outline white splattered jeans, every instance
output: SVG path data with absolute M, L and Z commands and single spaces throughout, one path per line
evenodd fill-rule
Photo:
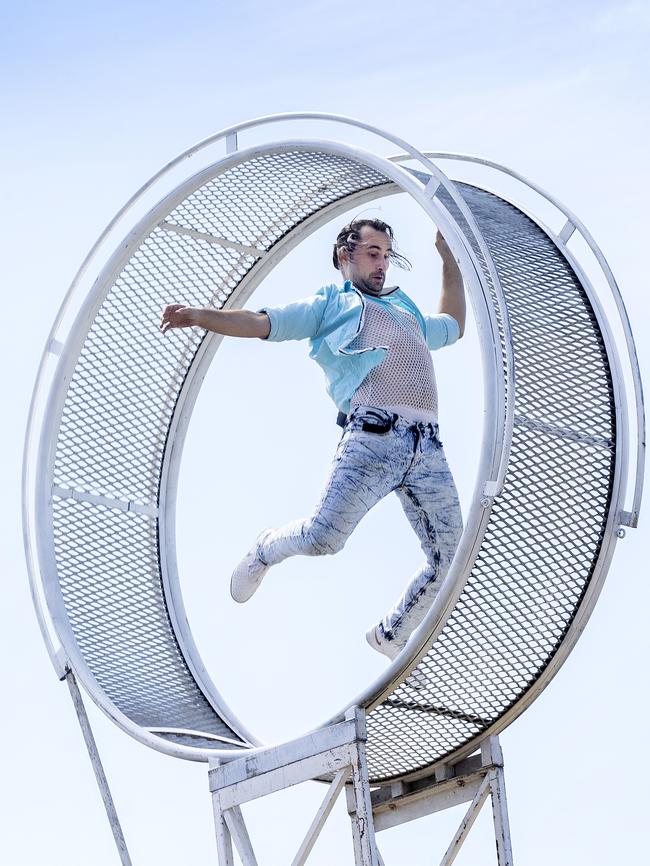
M 293 555 L 323 555 L 339 552 L 363 516 L 380 500 L 392 491 L 396 493 L 425 553 L 426 560 L 410 579 L 404 591 L 379 625 L 380 636 L 401 648 L 429 610 L 452 560 L 462 532 L 462 518 L 456 489 L 438 434 L 438 425 L 415 423 L 377 408 L 357 407 L 349 417 L 333 460 L 330 474 L 319 502 L 310 518 L 294 521 L 278 529 L 265 532 L 259 541 L 258 556 L 265 564 L 274 565 Z

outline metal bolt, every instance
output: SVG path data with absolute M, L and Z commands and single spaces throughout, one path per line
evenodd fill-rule
M 617 537 L 621 539 L 625 538 L 626 534 L 626 530 L 622 527 L 619 527 L 616 533 Z
M 481 506 L 484 508 L 488 508 L 491 504 L 491 497 L 487 496 L 483 496 L 480 501 Z

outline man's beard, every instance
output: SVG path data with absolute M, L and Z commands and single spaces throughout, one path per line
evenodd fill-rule
M 355 286 L 363 292 L 377 297 L 381 295 L 385 286 L 383 281 L 380 286 L 376 286 L 376 285 L 368 281 L 364 280 L 360 280 L 357 282 L 355 282 Z
M 381 297 L 392 293 L 400 287 L 394 285 L 390 286 L 383 285 L 380 290 L 372 286 L 367 286 L 365 281 L 353 284 L 363 293 L 375 297 Z

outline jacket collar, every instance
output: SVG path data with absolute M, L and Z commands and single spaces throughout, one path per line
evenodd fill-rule
M 346 280 L 344 283 L 341 291 L 345 293 L 353 291 L 360 293 L 362 296 L 377 299 L 386 298 L 400 291 L 399 286 L 388 287 L 387 289 L 383 289 L 381 295 L 375 295 L 368 292 L 364 292 L 353 285 L 352 280 Z

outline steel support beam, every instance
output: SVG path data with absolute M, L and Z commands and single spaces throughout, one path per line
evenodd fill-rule
M 498 866 L 513 866 L 512 850 L 506 799 L 503 757 L 497 737 L 488 737 L 481 745 L 481 752 L 453 765 L 440 765 L 434 778 L 380 787 L 372 792 L 371 799 L 375 831 L 378 832 L 466 802 L 470 805 L 439 866 L 451 866 L 486 800 L 491 797 Z
M 355 866 L 385 866 L 376 844 L 375 833 L 466 802 L 470 805 L 439 866 L 452 866 L 486 799 L 491 798 L 498 866 L 513 866 L 502 753 L 497 737 L 488 737 L 481 745 L 481 751 L 456 764 L 438 766 L 434 778 L 383 786 L 371 791 L 365 754 L 366 732 L 364 711 L 354 708 L 345 721 L 260 753 L 223 763 L 217 760 L 210 764 L 209 775 L 220 866 L 233 866 L 233 842 L 244 866 L 259 866 L 239 808 L 242 804 L 309 780 L 331 779 L 324 799 L 291 865 L 304 866 L 340 792 L 346 787 L 347 807 L 351 822 Z
M 354 707 L 348 714 L 345 721 L 320 730 L 294 741 L 277 746 L 251 756 L 244 756 L 228 762 L 214 761 L 209 766 L 209 780 L 215 823 L 219 866 L 233 866 L 233 841 L 243 866 L 259 866 L 239 807 L 245 803 L 303 782 L 316 779 L 332 779 L 324 799 L 291 865 L 304 866 L 339 794 L 348 781 L 348 809 L 351 816 L 355 866 L 382 866 L 375 845 L 371 799 L 365 752 L 366 731 L 364 711 Z
M 101 795 L 120 858 L 122 866 L 132 866 L 132 863 L 107 780 L 78 685 L 72 671 L 68 669 L 65 679 L 68 685 L 71 696 Z

